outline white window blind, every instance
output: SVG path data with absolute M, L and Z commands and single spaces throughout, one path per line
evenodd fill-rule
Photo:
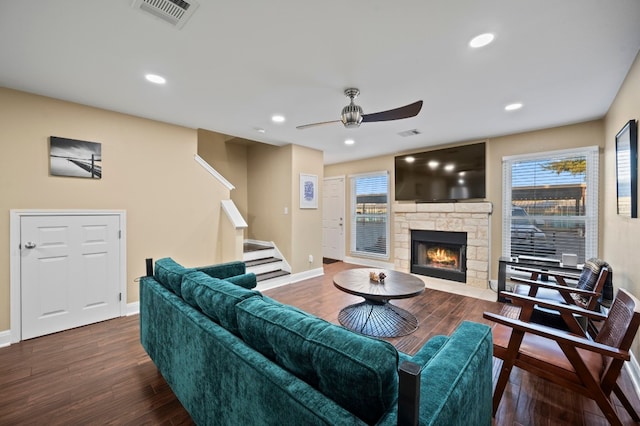
M 388 195 L 388 173 L 386 171 L 368 174 L 351 176 L 351 253 L 371 257 L 388 258 L 389 248 L 388 244 L 389 238 L 388 216 L 389 212 Z
M 503 159 L 503 256 L 527 255 L 561 260 L 562 254 L 577 254 L 579 264 L 592 257 L 597 257 L 598 235 L 598 147 L 588 147 L 587 148 L 539 153 L 531 155 L 507 157 Z

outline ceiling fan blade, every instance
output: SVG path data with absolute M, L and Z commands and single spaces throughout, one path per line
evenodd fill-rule
M 304 125 L 296 126 L 296 128 L 302 130 L 311 127 L 322 125 L 326 124 L 335 123 L 341 122 L 341 120 L 334 120 L 330 121 L 327 121 L 315 123 L 308 124 Z
M 424 102 L 421 100 L 414 103 L 405 106 L 390 110 L 369 114 L 363 114 L 363 122 L 374 122 L 395 120 L 413 117 L 417 115 L 420 111 Z

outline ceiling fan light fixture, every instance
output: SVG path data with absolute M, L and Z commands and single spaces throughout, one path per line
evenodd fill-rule
M 396 120 L 414 117 L 420 112 L 423 104 L 422 100 L 413 103 L 402 107 L 393 109 L 370 114 L 363 114 L 362 108 L 354 103 L 354 99 L 359 95 L 360 91 L 356 88 L 349 88 L 344 91 L 345 95 L 350 98 L 350 103 L 343 108 L 339 120 L 335 120 L 313 123 L 295 127 L 300 130 L 321 125 L 342 122 L 345 128 L 358 128 L 362 122 L 379 122 Z
M 363 111 L 360 106 L 356 105 L 352 101 L 349 105 L 345 106 L 342 110 L 341 117 L 342 122 L 346 128 L 350 128 L 359 127 L 362 122 L 363 118 Z

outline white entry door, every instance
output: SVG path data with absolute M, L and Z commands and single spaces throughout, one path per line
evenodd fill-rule
M 22 339 L 27 339 L 120 316 L 121 297 L 119 280 L 120 274 L 120 217 L 116 215 L 54 215 L 50 216 L 23 216 L 20 220 L 21 315 Z
M 342 176 L 335 178 L 325 178 L 323 181 L 323 257 L 340 260 L 344 260 L 345 246 L 344 224 L 345 210 L 345 180 Z

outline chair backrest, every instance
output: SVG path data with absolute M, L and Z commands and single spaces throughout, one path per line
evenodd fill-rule
M 602 303 L 609 306 L 613 297 L 613 292 L 611 276 L 611 266 L 606 262 L 597 258 L 590 258 L 585 263 L 577 284 L 577 288 L 596 292 L 602 295 L 597 299 L 577 295 L 573 298 L 578 304 L 587 309 L 596 310 L 598 302 Z
M 628 351 L 640 326 L 640 301 L 624 289 L 619 289 L 612 305 L 608 316 L 595 339 L 596 342 L 623 350 Z M 613 360 L 612 358 L 606 357 L 603 371 L 603 375 L 607 374 Z

